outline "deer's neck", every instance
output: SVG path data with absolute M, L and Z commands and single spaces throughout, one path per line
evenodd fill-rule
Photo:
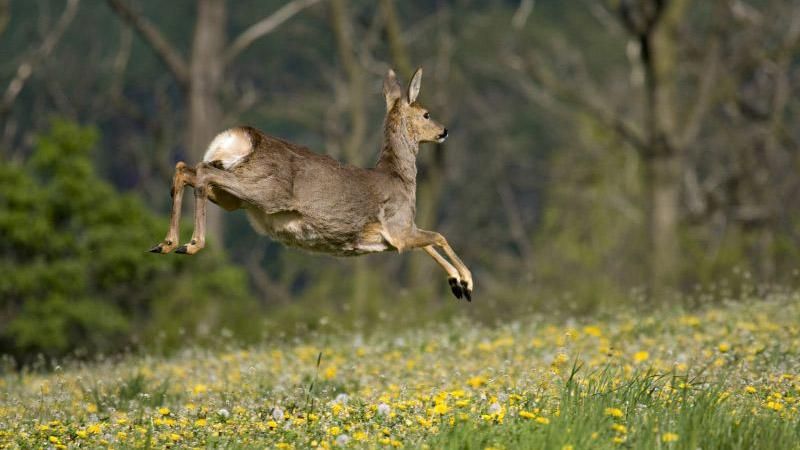
M 385 127 L 383 144 L 376 168 L 386 171 L 396 176 L 403 181 L 405 185 L 412 189 L 415 189 L 417 172 L 416 160 L 419 149 L 419 145 L 410 135 L 404 123 L 392 123 L 392 121 L 387 121 Z

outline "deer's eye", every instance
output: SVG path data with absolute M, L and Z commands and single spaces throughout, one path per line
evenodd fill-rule
M 430 119 L 430 114 L 427 112 L 425 112 L 423 116 L 426 119 Z

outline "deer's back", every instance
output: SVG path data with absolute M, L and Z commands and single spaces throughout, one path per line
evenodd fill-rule
M 340 255 L 353 255 L 389 249 L 380 234 L 380 214 L 386 199 L 384 183 L 390 182 L 382 172 L 347 165 L 303 147 L 269 135 L 251 127 L 240 127 L 225 132 L 216 152 L 213 141 L 204 160 L 213 163 L 215 155 L 220 157 L 222 167 L 236 175 L 243 191 L 249 194 L 243 200 L 252 225 L 259 231 L 286 244 L 311 250 Z

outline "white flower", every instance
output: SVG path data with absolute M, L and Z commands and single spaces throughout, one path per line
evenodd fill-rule
M 377 407 L 377 414 L 381 416 L 389 416 L 391 412 L 391 409 L 389 405 L 385 403 L 380 403 Z
M 350 437 L 346 434 L 342 434 L 338 436 L 337 436 L 335 441 L 336 445 L 343 446 L 347 445 L 350 440 Z
M 336 397 L 334 401 L 336 403 L 342 404 L 342 405 L 346 404 L 349 398 L 348 394 L 343 393 L 339 393 Z
M 230 413 L 227 409 L 223 408 L 219 410 L 218 409 L 217 414 L 226 419 L 229 418 L 230 414 Z
M 488 407 L 488 413 L 491 414 L 496 414 L 500 412 L 502 408 L 501 407 L 497 402 L 493 403 Z
M 284 418 L 284 414 L 283 410 L 279 407 L 275 407 L 272 412 L 272 417 L 275 421 L 279 422 L 283 420 Z

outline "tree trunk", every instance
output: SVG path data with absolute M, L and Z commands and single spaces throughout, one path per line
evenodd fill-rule
M 645 171 L 648 179 L 650 210 L 648 214 L 651 251 L 651 278 L 650 283 L 653 294 L 660 297 L 666 292 L 675 287 L 678 280 L 679 254 L 678 220 L 679 214 L 679 193 L 681 166 L 679 158 L 674 154 L 652 157 L 646 161 L 647 167 Z
M 196 25 L 191 54 L 188 92 L 189 100 L 189 115 L 186 142 L 192 161 L 199 163 L 210 141 L 222 128 L 222 114 L 219 95 L 223 78 L 224 65 L 223 54 L 226 42 L 226 0 L 198 0 Z M 215 207 L 207 209 L 207 235 L 216 242 L 220 244 L 223 233 L 221 217 L 222 209 Z
M 649 207 L 648 214 L 648 231 L 651 248 L 650 263 L 650 290 L 655 299 L 663 298 L 664 294 L 677 287 L 680 258 L 678 220 L 679 216 L 681 176 L 683 171 L 682 160 L 682 149 L 677 147 L 676 129 L 677 109 L 675 102 L 677 90 L 677 50 L 678 30 L 688 8 L 688 0 L 676 0 L 669 3 L 661 16 L 657 17 L 655 23 L 639 34 L 642 61 L 645 74 L 645 127 L 647 147 L 643 155 L 645 184 L 648 194 Z
M 352 164 L 362 166 L 365 160 L 363 146 L 366 139 L 367 117 L 364 94 L 367 89 L 365 81 L 364 70 L 357 61 L 352 29 L 350 25 L 351 18 L 346 0 L 331 0 L 331 24 L 334 34 L 339 61 L 346 75 L 348 88 L 347 93 L 347 104 L 350 114 L 349 128 L 347 138 L 344 143 L 344 154 L 347 161 Z M 353 261 L 353 287 L 351 301 L 351 312 L 354 318 L 363 317 L 367 311 L 369 300 L 369 290 L 371 270 L 365 258 L 359 258 Z

